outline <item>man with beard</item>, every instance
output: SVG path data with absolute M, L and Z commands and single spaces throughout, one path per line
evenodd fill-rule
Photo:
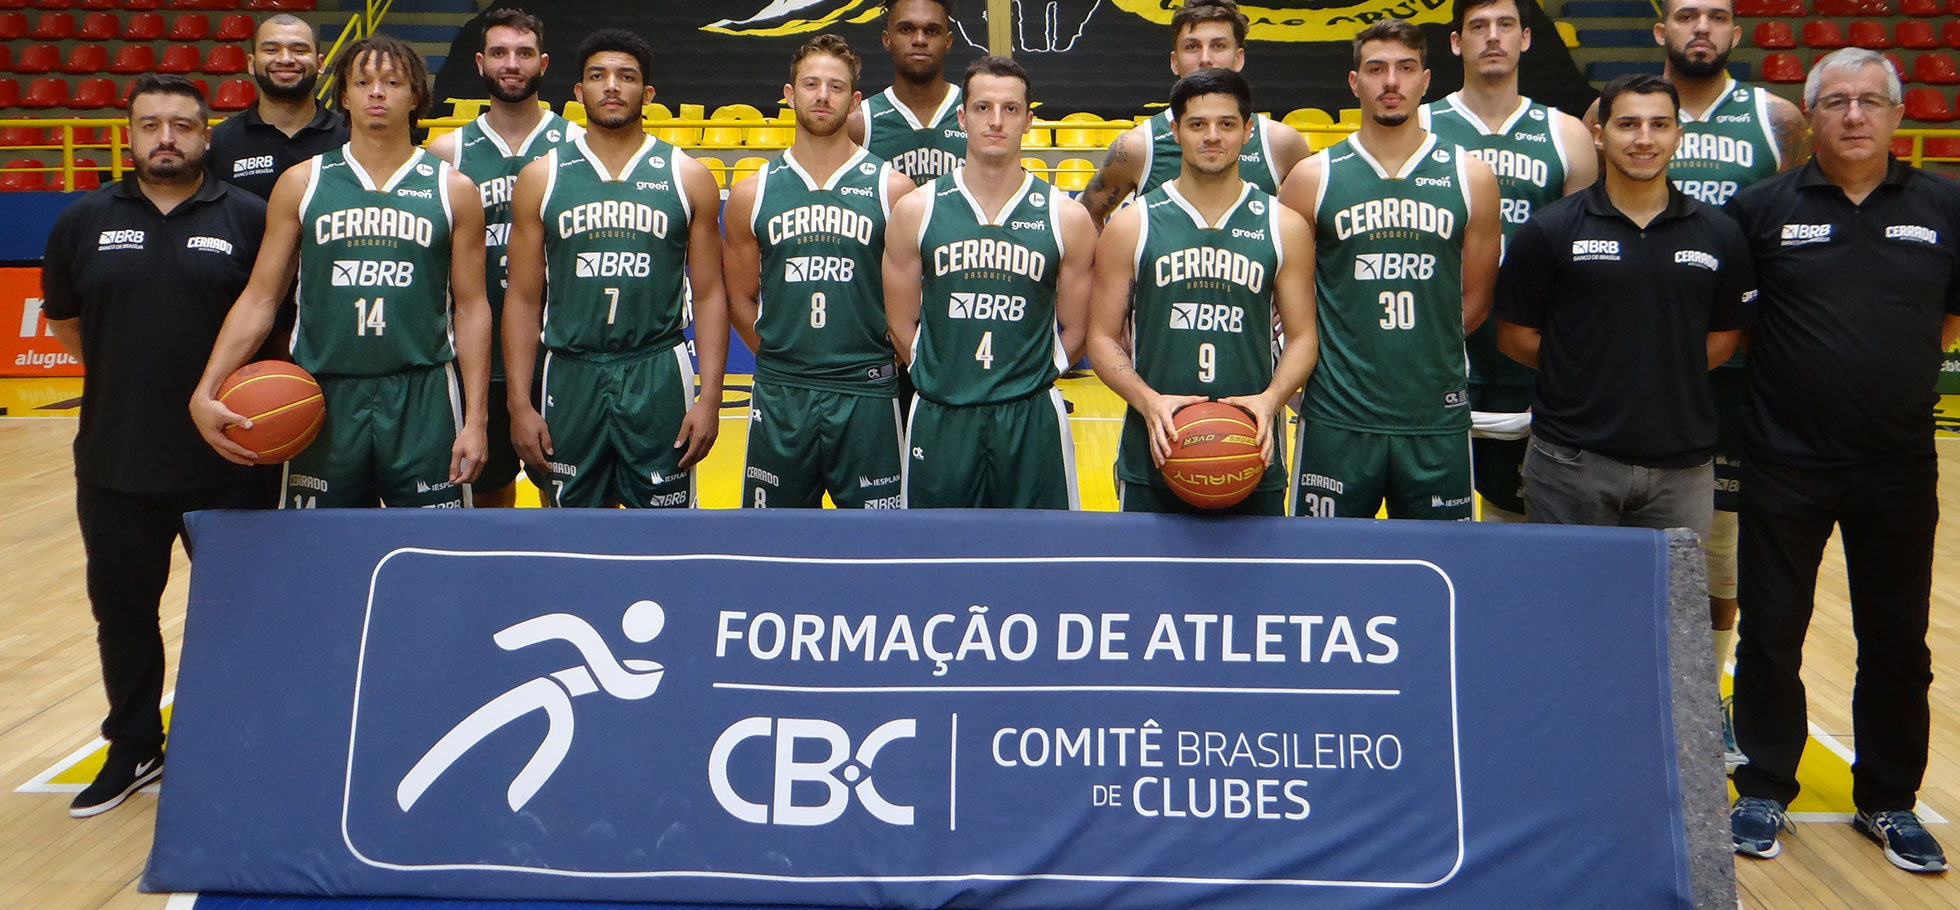
M 477 507 L 507 507 L 514 504 L 519 458 L 512 447 L 500 329 L 505 293 L 508 286 L 506 248 L 512 224 L 511 199 L 518 172 L 553 148 L 582 134 L 582 128 L 541 107 L 536 101 L 550 58 L 541 51 L 543 21 L 520 9 L 503 6 L 484 15 L 483 50 L 476 55 L 476 65 L 492 103 L 476 120 L 429 142 L 428 152 L 448 161 L 477 184 L 485 221 L 485 287 L 492 320 L 488 439 L 489 459 L 473 488 L 473 501 Z
M 1209 398 L 1240 407 L 1252 414 L 1268 467 L 1251 494 L 1223 514 L 1285 514 L 1286 474 L 1273 439 L 1279 411 L 1314 368 L 1317 351 L 1312 287 L 1313 253 L 1309 227 L 1300 216 L 1239 175 L 1240 155 L 1253 116 L 1251 90 L 1237 71 L 1207 67 L 1181 78 L 1170 93 L 1172 120 L 1182 156 L 1182 173 L 1113 216 L 1097 243 L 1090 302 L 1088 352 L 1097 375 L 1127 403 L 1115 468 L 1120 509 L 1132 512 L 1200 512 L 1168 489 L 1160 472 L 1174 439 L 1173 422 L 1177 409 Z M 1288 343 L 1276 364 L 1270 349 L 1270 325 L 1280 325 Z
M 1508 240 L 1539 208 L 1592 184 L 1599 170 L 1586 127 L 1577 119 L 1519 94 L 1519 60 L 1531 41 L 1530 29 L 1523 25 L 1519 0 L 1455 0 L 1451 49 L 1463 60 L 1463 89 L 1422 107 L 1422 124 L 1445 144 L 1455 144 L 1493 167 L 1499 185 L 1503 234 Z M 1471 443 L 1475 488 L 1484 501 L 1483 521 L 1524 521 L 1521 470 L 1528 442 L 1533 371 L 1498 352 L 1494 320 L 1487 320 L 1465 342 L 1470 366 L 1469 389 L 1473 422 Z
M 1734 19 L 1732 0 L 1671 0 L 1662 7 L 1663 19 L 1653 27 L 1654 41 L 1665 49 L 1664 76 L 1675 86 L 1680 98 L 1682 142 L 1669 167 L 1669 177 L 1680 190 L 1707 204 L 1722 206 L 1743 187 L 1779 172 L 1801 166 L 1810 156 L 1810 128 L 1796 106 L 1760 87 L 1739 85 L 1727 73 L 1727 62 L 1743 31 Z M 1742 469 L 1742 408 L 1745 395 L 1747 354 L 1743 351 L 1712 373 L 1719 432 L 1715 455 L 1714 517 L 1706 545 L 1711 618 L 1718 671 L 1727 664 L 1736 639 L 1738 518 Z M 1730 700 L 1724 700 L 1723 723 L 1726 763 L 1731 770 L 1748 759 L 1735 743 Z M 1596 124 L 1597 103 L 1585 120 Z
M 944 79 L 944 59 L 952 43 L 951 0 L 897 0 L 887 6 L 886 24 L 880 39 L 891 57 L 895 82 L 888 89 L 865 100 L 848 120 L 850 137 L 920 186 L 956 168 L 966 151 L 966 135 L 955 115 L 962 103 L 960 89 Z
M 59 342 L 87 365 L 81 421 L 75 442 L 77 515 L 86 554 L 87 589 L 94 613 L 109 710 L 101 730 L 110 750 L 100 774 L 73 802 L 69 814 L 83 818 L 109 810 L 161 773 L 164 734 L 158 705 L 163 692 L 164 648 L 159 629 L 159 601 L 169 573 L 172 541 L 184 533 L 182 515 L 193 510 L 270 507 L 271 495 L 250 469 L 223 460 L 199 439 L 183 408 L 219 333 L 228 303 L 246 285 L 265 224 L 265 202 L 206 174 L 202 162 L 209 133 L 206 99 L 182 76 L 148 74 L 136 80 L 127 107 L 133 174 L 91 193 L 60 213 L 49 235 L 42 272 L 45 313 Z
M 1167 110 L 1119 135 L 1080 197 L 1099 228 L 1133 191 L 1138 197 L 1181 175 L 1183 157 Z M 1238 71 L 1244 67 L 1248 20 L 1234 0 L 1188 0 L 1172 18 L 1173 49 L 1169 57 L 1172 74 L 1180 78 L 1199 69 L 1217 67 Z M 1278 194 L 1281 179 L 1309 154 L 1309 146 L 1298 131 L 1257 114 L 1247 125 L 1245 145 L 1240 149 L 1240 177 L 1268 194 Z
M 1483 322 L 1490 307 L 1502 243 L 1498 187 L 1490 166 L 1425 132 L 1415 114 L 1429 81 L 1423 32 L 1403 19 L 1376 22 L 1356 35 L 1349 83 L 1364 114 L 1358 132 L 1297 166 L 1287 179 L 1280 200 L 1314 224 L 1321 359 L 1306 388 L 1299 427 L 1294 515 L 1324 517 L 1373 517 L 1385 500 L 1390 518 L 1468 520 L 1473 514 L 1464 336 Z
M 266 18 L 255 32 L 250 67 L 259 91 L 256 104 L 214 128 L 205 165 L 211 174 L 263 199 L 269 198 L 279 175 L 292 165 L 347 143 L 348 127 L 342 119 L 315 100 L 314 93 L 321 67 L 314 28 L 298 16 L 282 13 Z
M 233 305 L 189 406 L 205 442 L 233 461 L 251 465 L 258 456 L 223 435 L 228 424 L 251 425 L 215 398 L 216 389 L 264 339 L 287 283 L 297 274 L 299 313 L 292 349 L 295 361 L 320 381 L 326 417 L 315 441 L 287 463 L 282 508 L 469 507 L 469 488 L 484 463 L 490 316 L 483 292 L 483 218 L 471 180 L 412 143 L 411 133 L 430 100 L 426 67 L 418 52 L 401 40 L 377 33 L 347 45 L 334 60 L 333 95 L 353 128 L 349 143 L 282 174 L 269 201 L 266 232 L 249 283 Z
M 588 112 L 589 131 L 522 168 L 514 188 L 508 316 L 503 341 L 511 371 L 508 394 L 513 446 L 544 484 L 546 506 L 688 507 L 694 504 L 693 466 L 709 452 L 717 434 L 728 331 L 721 272 L 718 186 L 708 169 L 671 144 L 646 134 L 641 115 L 654 90 L 644 81 L 654 55 L 644 40 L 623 29 L 601 29 L 585 38 L 578 50 L 581 72 L 574 94 Z M 699 398 L 683 332 L 690 310 L 683 277 L 692 289 L 691 305 L 700 370 Z M 532 366 L 541 331 L 546 349 L 540 412 L 531 406 Z
M 820 507 L 825 492 L 842 508 L 898 508 L 903 460 L 894 351 L 888 332 L 880 274 L 887 222 L 894 202 L 914 188 L 914 183 L 850 139 L 845 122 L 858 103 L 859 60 L 840 36 L 822 33 L 798 49 L 784 93 L 795 114 L 795 139 L 779 160 L 733 186 L 724 210 L 726 288 L 733 327 L 756 355 L 742 507 Z

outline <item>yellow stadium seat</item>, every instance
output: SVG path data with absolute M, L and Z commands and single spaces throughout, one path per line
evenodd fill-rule
M 480 115 L 490 102 L 486 99 L 466 99 L 450 98 L 446 100 L 452 107 L 451 117 L 458 119 L 473 119 Z
M 1576 28 L 1571 23 L 1564 21 L 1557 21 L 1554 26 L 1565 47 L 1569 49 L 1581 47 Z
M 733 182 L 729 177 L 727 167 L 721 158 L 707 155 L 690 155 L 706 167 L 715 178 L 718 186 L 725 188 Z
M 574 123 L 584 126 L 587 122 L 587 116 L 583 104 L 577 101 L 566 101 L 561 110 L 561 116 Z
M 1361 122 L 1362 111 L 1358 108 L 1345 108 L 1339 111 L 1338 124 L 1347 124 L 1358 127 Z
M 770 162 L 768 158 L 757 156 L 751 156 L 737 159 L 727 182 L 731 185 L 740 180 L 756 173 L 764 166 Z
M 1330 127 L 1336 124 L 1334 118 L 1325 111 L 1315 108 L 1301 108 L 1288 112 L 1280 122 L 1286 125 L 1302 131 L 1311 151 L 1318 151 L 1335 143 L 1341 134 L 1309 129 Z
M 1080 191 L 1086 186 L 1095 169 L 1095 165 L 1089 160 L 1082 158 L 1069 158 L 1059 162 L 1055 169 L 1053 182 L 1057 187 L 1070 192 Z
M 1023 138 L 1023 148 L 1052 148 L 1052 130 L 1045 128 L 1036 127 L 1030 130 Z
M 655 129 L 655 135 L 664 140 L 684 148 L 697 146 L 701 144 L 703 130 L 699 127 L 670 127 Z M 680 104 L 677 118 L 685 120 L 697 120 L 706 119 L 704 106 L 699 104 Z
M 752 106 L 744 104 L 732 104 L 717 108 L 708 118 L 718 123 L 704 129 L 702 133 L 701 146 L 715 148 L 734 148 L 745 144 L 747 131 L 745 123 L 763 120 L 759 111 Z
M 774 119 L 763 119 L 769 126 L 755 126 L 748 129 L 747 147 L 757 149 L 776 149 L 789 148 L 794 138 L 794 112 L 785 107 L 778 111 Z
M 1044 159 L 1030 156 L 1021 158 L 1021 163 L 1024 169 L 1034 174 L 1052 182 L 1052 171 Z
M 1054 147 L 1065 149 L 1094 149 L 1106 147 L 1120 133 L 1120 129 L 1115 130 L 1103 128 L 1063 127 L 1055 130 Z M 1088 113 L 1071 113 L 1061 118 L 1062 122 L 1081 123 L 1101 123 L 1104 119 L 1099 115 Z

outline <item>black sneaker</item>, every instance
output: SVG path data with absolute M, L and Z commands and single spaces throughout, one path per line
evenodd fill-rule
M 1939 873 L 1947 871 L 1947 862 L 1938 841 L 1924 828 L 1914 812 L 1906 810 L 1873 812 L 1858 812 L 1853 825 L 1883 847 L 1886 858 L 1898 868 L 1917 873 Z
M 164 758 L 161 750 L 142 757 L 130 755 L 119 756 L 112 748 L 103 768 L 92 783 L 73 799 L 69 811 L 72 818 L 85 818 L 101 814 L 121 804 L 128 796 L 161 776 Z

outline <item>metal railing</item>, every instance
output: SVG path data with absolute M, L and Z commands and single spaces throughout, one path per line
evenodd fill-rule
M 354 13 L 321 60 L 321 72 L 328 72 L 332 62 L 343 46 L 372 34 L 380 25 L 387 12 L 391 9 L 393 0 L 364 0 L 364 9 Z M 322 79 L 316 91 L 316 97 L 324 99 L 332 88 L 330 80 Z

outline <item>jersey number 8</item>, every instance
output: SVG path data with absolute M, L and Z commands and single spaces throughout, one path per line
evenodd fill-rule
M 812 328 L 820 329 L 825 327 L 827 322 L 826 305 L 827 301 L 824 293 L 819 291 L 811 293 L 809 323 Z

